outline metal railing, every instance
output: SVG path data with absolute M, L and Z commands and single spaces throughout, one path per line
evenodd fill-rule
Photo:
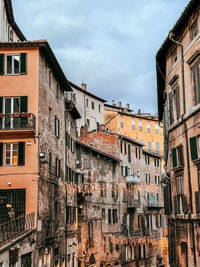
M 30 113 L 14 113 L 12 114 L 0 114 L 0 130 L 7 130 L 26 129 L 31 129 L 35 130 L 36 120 L 36 118 L 34 114 Z
M 65 100 L 67 103 L 74 104 L 75 106 L 76 102 L 76 97 L 74 93 L 72 92 L 68 92 L 66 90 L 64 94 Z
M 164 206 L 163 202 L 157 201 L 148 201 L 147 206 L 147 207 L 151 207 L 154 208 L 152 207 L 159 208 L 163 208 Z
M 2 224 L 0 224 L 0 244 L 4 243 L 28 231 L 33 229 L 34 227 L 35 217 L 35 213 L 31 213 L 23 216 Z

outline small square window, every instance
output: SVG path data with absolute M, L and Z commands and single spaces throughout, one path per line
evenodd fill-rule
M 176 63 L 178 58 L 177 55 L 177 48 L 175 48 L 172 53 L 171 58 L 171 64 L 172 66 Z
M 93 110 L 94 108 L 94 102 L 93 101 L 91 102 L 92 108 Z

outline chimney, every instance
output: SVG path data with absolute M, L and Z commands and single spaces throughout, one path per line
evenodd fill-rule
M 130 104 L 126 104 L 126 109 L 130 109 Z
M 88 125 L 84 125 L 86 126 L 81 126 L 80 132 L 80 136 L 82 136 L 88 133 Z
M 121 109 L 122 103 L 120 100 L 118 103 L 118 107 L 120 107 Z
M 138 109 L 138 115 L 141 115 L 141 109 Z
M 87 84 L 83 83 L 82 82 L 81 86 L 83 90 L 87 90 Z

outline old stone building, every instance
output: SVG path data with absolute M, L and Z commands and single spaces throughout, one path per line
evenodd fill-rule
M 22 41 L 26 40 L 26 39 L 21 31 L 17 25 L 15 21 L 13 13 L 12 4 L 11 0 L 1 0 L 0 3 L 0 41 L 3 42 L 13 42 Z
M 160 120 L 164 119 L 164 139 L 166 175 L 162 182 L 165 189 L 165 212 L 168 216 L 169 256 L 171 266 L 200 266 L 200 245 L 199 243 L 200 229 L 199 225 L 200 221 L 200 200 L 199 196 L 200 180 L 199 162 L 200 154 L 199 138 L 200 132 L 199 128 L 200 118 L 200 74 L 199 69 L 200 55 L 199 51 L 200 43 L 200 5 L 199 1 L 191 0 L 172 29 L 156 55 L 157 77 L 158 107 Z
M 120 264 L 126 264 L 123 266 L 145 266 L 148 264 L 151 266 L 162 266 L 164 254 L 162 243 L 165 241 L 163 235 L 164 218 L 163 214 L 162 191 L 159 181 L 161 173 L 161 156 L 144 150 L 141 144 L 127 137 L 105 131 L 100 131 L 87 132 L 87 127 L 84 127 L 81 132 L 80 142 L 93 149 L 97 149 L 105 153 L 107 153 L 119 159 L 118 178 L 118 183 L 115 178 L 113 186 L 117 188 L 118 194 L 118 198 L 121 204 L 121 209 L 118 220 L 120 220 L 121 232 L 116 242 L 117 246 L 121 253 Z M 97 195 L 95 201 L 99 201 Z
M 2 178 L 0 182 L 1 236 L 0 262 L 5 266 L 16 264 L 32 266 L 66 266 L 68 229 L 66 223 L 67 204 L 69 205 L 65 172 L 66 161 L 73 168 L 67 156 L 69 152 L 66 146 L 66 130 L 72 136 L 71 143 L 76 134 L 75 125 L 75 119 L 80 117 L 72 102 L 68 102 L 67 94 L 64 97 L 64 90 L 71 94 L 71 88 L 50 47 L 46 41 L 36 41 L 32 42 L 16 42 L 0 43 L 0 50 L 1 65 L 0 88 L 1 93 L 0 102 L 0 140 L 0 173 Z M 78 253 L 73 246 L 69 253 Z M 75 199 L 73 204 L 76 208 L 76 194 L 71 197 Z M 72 240 L 77 245 L 77 236 L 75 235 Z M 74 157 L 70 155 L 71 161 Z

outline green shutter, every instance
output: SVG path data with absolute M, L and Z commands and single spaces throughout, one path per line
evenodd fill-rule
M 131 162 L 131 147 L 129 143 L 128 146 L 128 161 Z
M 0 143 L 0 166 L 3 166 L 3 143 Z
M 27 54 L 25 53 L 21 53 L 21 65 L 20 74 L 27 74 Z
M 23 96 L 21 97 L 20 98 L 20 112 L 22 112 L 27 113 L 28 111 L 28 96 Z
M 198 159 L 198 155 L 197 144 L 196 136 L 191 138 L 190 139 L 190 147 L 191 157 L 192 161 Z
M 170 119 L 170 123 L 171 125 L 174 121 L 173 106 L 173 102 L 172 93 L 171 91 L 168 95 L 169 99 L 168 97 L 169 101 L 169 109 L 170 115 L 169 113 L 170 117 L 169 115 Z
M 177 159 L 176 148 L 173 148 L 172 151 L 172 158 L 173 164 L 173 168 L 177 166 Z
M 181 145 L 179 149 L 180 163 L 181 167 L 182 166 L 184 165 L 183 154 L 183 146 Z
M 19 142 L 18 145 L 18 165 L 20 166 L 24 166 L 25 164 L 25 142 Z
M 3 113 L 3 97 L 0 97 L 0 113 Z
M 55 175 L 57 178 L 57 167 L 58 169 L 57 162 L 57 156 L 55 159 Z
M 4 75 L 4 54 L 0 54 L 0 75 Z

